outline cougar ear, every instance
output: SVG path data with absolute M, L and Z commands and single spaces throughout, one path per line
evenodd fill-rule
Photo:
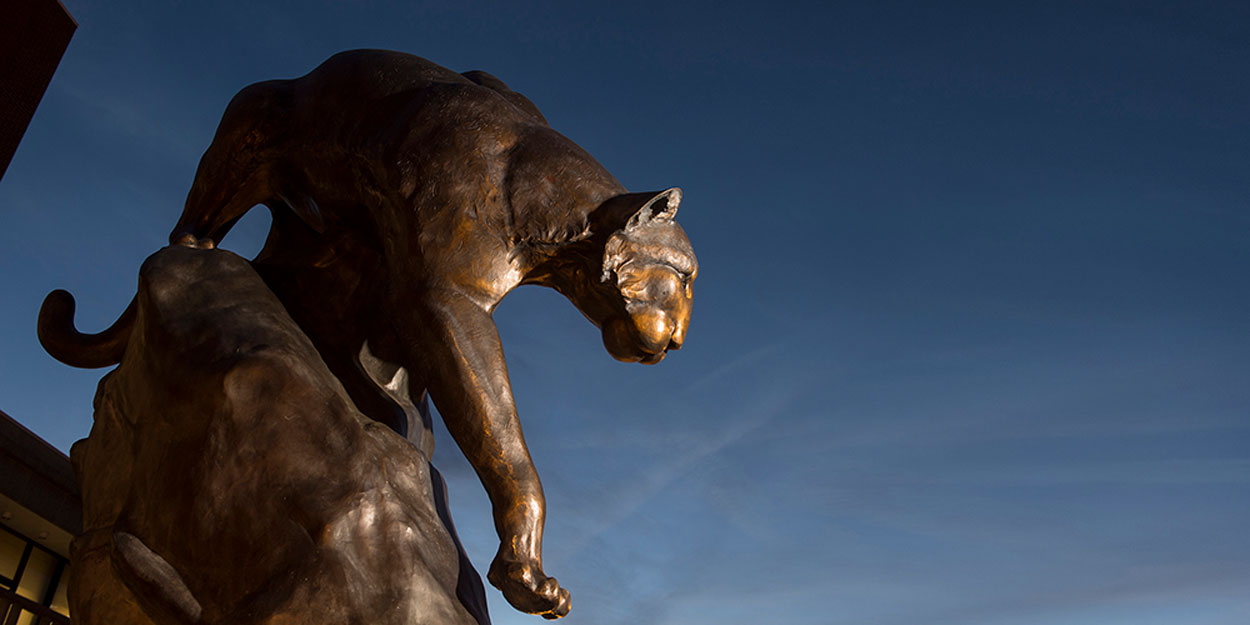
M 637 210 L 628 221 L 625 230 L 633 229 L 652 222 L 672 221 L 676 214 L 682 197 L 681 188 L 674 187 L 669 189 L 656 193 Z
M 601 238 L 606 238 L 618 232 L 631 230 L 648 223 L 659 221 L 672 221 L 681 199 L 681 190 L 676 187 L 661 191 L 622 194 L 609 198 L 593 211 L 589 217 L 591 231 Z

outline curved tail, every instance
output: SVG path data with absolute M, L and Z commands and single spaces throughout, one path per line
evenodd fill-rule
M 45 299 L 39 312 L 37 332 L 41 344 L 48 353 L 62 363 L 79 368 L 100 368 L 120 363 L 136 319 L 137 305 L 134 299 L 118 319 L 107 329 L 97 334 L 82 334 L 74 326 L 75 300 L 69 292 L 58 289 L 50 293 Z

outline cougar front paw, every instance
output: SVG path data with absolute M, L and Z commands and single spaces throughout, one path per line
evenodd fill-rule
M 491 584 L 500 590 L 511 605 L 521 611 L 542 616 L 548 619 L 555 619 L 568 615 L 571 606 L 570 595 L 566 589 L 561 588 L 555 578 L 545 576 L 537 565 L 505 559 L 500 555 L 493 561 L 487 576 Z

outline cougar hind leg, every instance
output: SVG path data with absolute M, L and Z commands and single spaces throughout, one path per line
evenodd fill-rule
M 268 173 L 262 168 L 253 170 L 240 182 L 236 183 L 232 174 L 220 175 L 216 172 L 206 174 L 204 161 L 209 160 L 211 149 L 210 154 L 206 154 L 189 195 L 182 216 L 170 234 L 170 243 L 209 249 L 219 244 L 235 223 L 254 207 L 269 201 L 272 195 L 269 188 Z
M 251 85 L 240 91 L 228 105 L 211 144 L 201 159 L 181 217 L 170 236 L 170 243 L 176 243 L 190 233 L 196 240 L 207 239 L 218 245 L 234 223 L 255 206 L 275 199 L 269 154 L 275 153 L 289 106 L 284 99 L 284 81 L 269 81 Z

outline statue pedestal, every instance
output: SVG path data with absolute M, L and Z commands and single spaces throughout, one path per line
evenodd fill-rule
M 441 478 L 416 446 L 358 412 L 310 342 L 246 260 L 228 252 L 174 246 L 152 255 L 140 270 L 136 323 L 120 366 L 101 381 L 95 400 L 95 422 L 89 437 L 74 444 L 71 455 L 84 494 L 84 531 L 72 544 L 70 599 L 75 622 L 83 625 L 227 623 L 234 624 L 327 623 L 478 625 L 487 623 L 482 584 L 465 559 L 447 516 Z

